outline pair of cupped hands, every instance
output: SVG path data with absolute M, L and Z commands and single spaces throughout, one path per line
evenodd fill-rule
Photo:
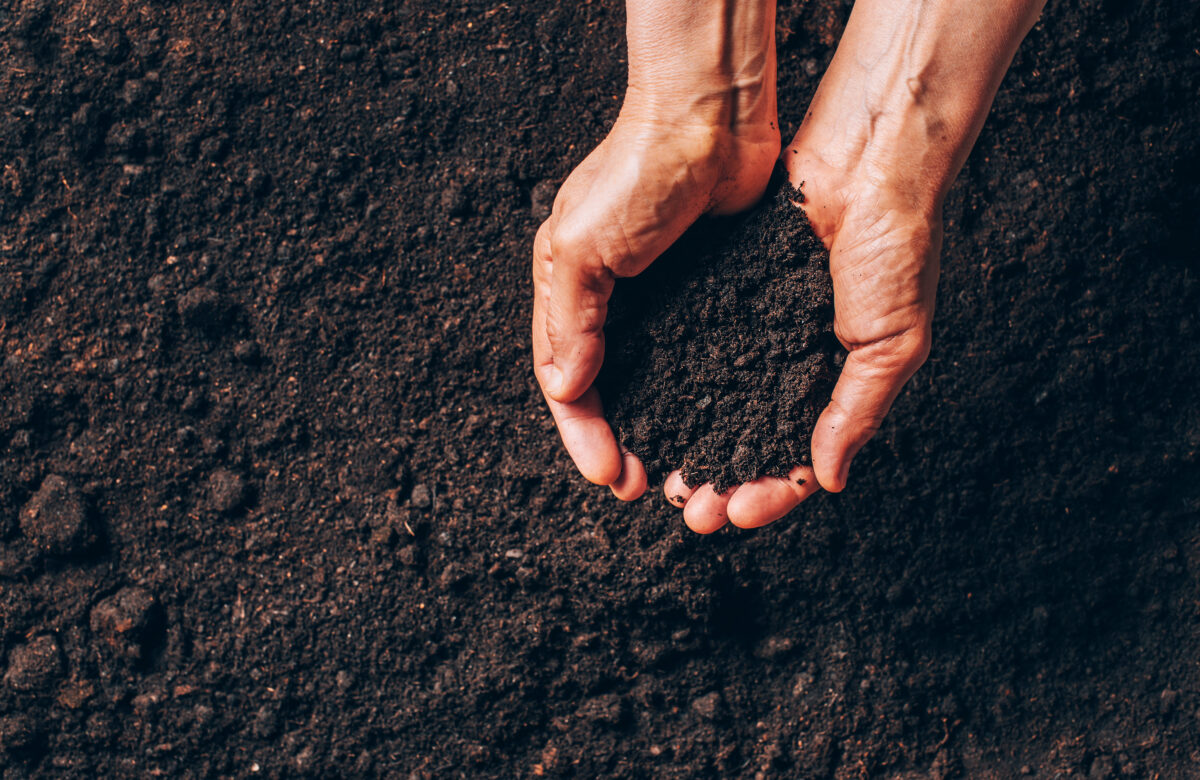
M 708 484 L 689 489 L 677 470 L 667 477 L 663 490 L 692 530 L 710 534 L 728 523 L 749 529 L 778 520 L 817 490 L 842 491 L 854 456 L 879 428 L 899 391 L 928 356 L 942 231 L 941 203 L 974 138 L 1017 43 L 1037 15 L 1015 20 L 1007 36 L 979 31 L 994 52 L 979 54 L 980 39 L 928 14 L 905 14 L 904 1 L 859 0 L 833 60 L 782 160 L 794 185 L 803 186 L 803 210 L 829 251 L 835 304 L 834 333 L 848 352 L 844 366 L 812 436 L 811 467 L 797 465 L 787 477 L 764 477 L 719 494 Z M 727 214 L 750 208 L 760 199 L 781 153 L 775 82 L 774 9 L 765 3 L 734 3 L 734 12 L 705 13 L 706 4 L 628 1 L 629 83 L 622 109 L 610 133 L 561 185 L 551 215 L 537 232 L 533 253 L 533 345 L 535 373 L 567 451 L 585 478 L 631 501 L 646 491 L 647 475 L 637 455 L 623 450 L 606 421 L 594 382 L 603 361 L 606 307 L 615 279 L 640 274 L 700 216 Z M 955 65 L 976 69 L 949 82 L 943 75 Z

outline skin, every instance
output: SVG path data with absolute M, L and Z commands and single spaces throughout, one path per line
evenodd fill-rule
M 782 156 L 794 184 L 805 184 L 802 207 L 829 251 L 835 308 L 834 331 L 849 353 L 831 398 L 812 435 L 812 468 L 796 467 L 787 478 L 763 478 L 717 495 L 709 484 L 690 490 L 675 471 L 665 481 L 664 492 L 694 531 L 711 534 L 729 522 L 744 528 L 760 527 L 780 518 L 820 488 L 836 493 L 845 488 L 852 459 L 878 429 L 900 390 L 928 356 L 942 233 L 942 204 L 980 129 L 1017 47 L 1036 19 L 1045 0 L 857 0 L 841 42 L 798 132 Z M 703 213 L 727 213 L 749 207 L 762 195 L 779 147 L 774 84 L 774 7 L 762 2 L 723 4 L 629 0 L 630 84 L 620 116 L 608 138 L 568 177 L 534 243 L 534 370 L 568 452 L 587 480 L 610 487 L 619 499 L 634 500 L 646 489 L 646 473 L 637 457 L 621 450 L 604 417 L 593 382 L 603 360 L 603 324 L 614 278 L 641 272 Z

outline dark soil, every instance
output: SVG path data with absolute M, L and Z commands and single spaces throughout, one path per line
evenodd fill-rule
M 946 205 L 947 234 L 933 354 L 856 461 L 847 492 L 815 496 L 789 518 L 763 530 L 695 537 L 657 496 L 627 506 L 579 478 L 563 452 L 530 374 L 529 247 L 552 190 L 603 135 L 619 108 L 624 71 L 620 3 L 162 3 L 22 0 L 0 6 L 0 763 L 4 776 L 139 776 L 661 777 L 1194 777 L 1200 764 L 1200 277 L 1195 203 L 1200 202 L 1200 10 L 1194 2 L 1054 2 L 1019 54 L 981 138 Z M 789 137 L 838 38 L 848 4 L 794 2 L 779 11 L 781 108 Z
M 598 382 L 607 413 L 623 445 L 642 458 L 653 485 L 673 468 L 681 468 L 684 481 L 693 487 L 710 481 L 718 491 L 765 476 L 786 476 L 794 466 L 810 464 L 811 433 L 828 400 L 843 353 L 833 333 L 833 296 L 827 252 L 799 207 L 804 195 L 788 183 L 785 170 L 778 166 L 761 204 L 743 216 L 702 220 L 639 277 L 617 281 L 606 327 L 606 359 Z

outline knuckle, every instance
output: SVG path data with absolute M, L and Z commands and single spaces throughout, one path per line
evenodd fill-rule
M 574 260 L 582 257 L 586 257 L 589 252 L 591 241 L 590 231 L 576 220 L 565 220 L 559 222 L 552 231 L 548 231 L 548 245 L 553 256 L 569 260 Z
M 911 371 L 915 371 L 923 365 L 930 355 L 932 343 L 931 336 L 927 329 L 921 329 L 906 340 L 904 348 L 905 366 Z

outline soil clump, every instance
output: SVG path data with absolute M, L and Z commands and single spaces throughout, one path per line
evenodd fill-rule
M 616 282 L 605 331 L 607 356 L 597 383 L 620 442 L 643 460 L 654 483 L 672 468 L 681 468 L 684 481 L 692 488 L 710 481 L 718 492 L 765 475 L 785 477 L 794 466 L 810 464 L 810 440 L 815 421 L 827 403 L 843 353 L 833 333 L 832 287 L 828 267 L 828 253 L 799 207 L 804 195 L 790 184 L 783 166 L 777 166 L 760 205 L 744 215 L 703 220 L 687 232 L 642 275 Z

